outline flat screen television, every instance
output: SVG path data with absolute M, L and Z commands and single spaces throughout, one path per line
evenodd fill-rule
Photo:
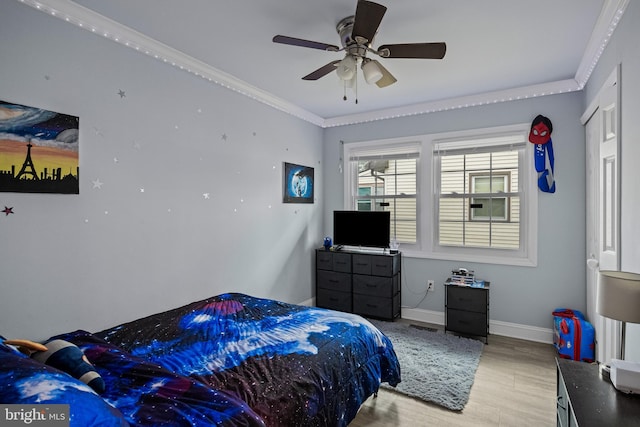
M 356 246 L 380 248 L 388 248 L 390 241 L 390 212 L 386 211 L 334 211 L 333 224 L 333 243 L 337 246 Z

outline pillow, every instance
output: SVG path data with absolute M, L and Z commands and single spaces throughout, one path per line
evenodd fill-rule
M 104 381 L 83 353 L 81 349 L 74 344 L 64 340 L 59 339 L 55 339 L 44 344 L 48 350 L 33 353 L 31 357 L 40 362 L 63 371 L 78 379 L 91 387 L 99 394 L 103 393 L 105 389 L 105 385 Z
M 115 408 L 109 405 L 85 384 L 65 373 L 28 357 L 10 346 L 4 344 L 4 338 L 0 337 L 0 403 L 25 405 L 25 410 L 31 410 L 28 406 L 32 407 L 34 411 L 39 411 L 45 407 L 40 405 L 57 404 L 69 404 L 69 427 L 121 427 L 129 425 L 120 412 Z

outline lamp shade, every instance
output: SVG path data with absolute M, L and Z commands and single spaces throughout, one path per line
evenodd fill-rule
M 354 76 L 357 68 L 355 67 L 357 66 L 355 58 L 351 55 L 347 55 L 343 60 L 341 60 L 336 69 L 336 73 L 340 79 L 346 81 L 351 80 Z
M 379 81 L 383 76 L 383 74 L 376 62 L 371 60 L 368 60 L 363 63 L 361 67 L 366 81 L 369 84 L 373 84 Z
M 596 307 L 596 311 L 601 315 L 605 317 L 625 322 L 636 323 L 640 323 L 640 274 L 617 271 L 600 271 L 600 276 L 597 288 Z

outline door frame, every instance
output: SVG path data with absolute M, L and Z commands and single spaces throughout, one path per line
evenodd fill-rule
M 621 66 L 617 65 L 602 86 L 581 117 L 581 123 L 585 126 L 586 178 L 587 203 L 585 208 L 587 212 L 586 237 L 586 256 L 587 260 L 586 275 L 587 316 L 596 329 L 596 358 L 599 362 L 608 363 L 613 358 L 620 358 L 621 328 L 620 322 L 600 316 L 596 311 L 597 283 L 599 276 L 598 272 L 602 263 L 603 269 L 620 270 L 620 183 L 621 179 L 620 166 L 620 137 L 621 121 L 620 106 Z M 601 149 L 605 141 L 612 141 L 606 137 L 612 133 L 614 141 L 613 158 L 614 173 L 610 176 L 614 190 L 612 205 L 607 213 L 609 221 L 609 234 L 606 239 L 603 235 L 606 201 L 603 197 L 606 176 L 602 173 L 606 162 L 610 166 L 610 157 L 605 163 Z M 590 135 L 586 124 L 595 119 L 589 126 L 595 125 L 595 141 Z M 614 105 L 614 117 L 611 121 L 611 110 L 610 105 Z M 589 192 L 597 191 L 595 197 L 590 200 Z M 607 240 L 606 248 L 603 241 Z

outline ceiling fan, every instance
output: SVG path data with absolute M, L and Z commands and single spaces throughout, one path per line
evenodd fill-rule
M 345 84 L 345 93 L 347 86 L 357 88 L 357 66 L 360 65 L 366 82 L 370 84 L 375 84 L 381 88 L 391 85 L 398 80 L 378 61 L 367 57 L 367 52 L 386 58 L 442 59 L 447 51 L 445 42 L 429 43 L 413 43 L 380 45 L 377 50 L 371 47 L 375 36 L 387 8 L 382 5 L 366 0 L 358 0 L 355 15 L 344 18 L 337 24 L 336 29 L 341 39 L 342 49 L 335 45 L 312 41 L 281 35 L 275 35 L 272 42 L 334 52 L 345 51 L 345 57 L 341 60 L 334 60 L 303 77 L 302 80 L 317 80 L 334 71 Z

